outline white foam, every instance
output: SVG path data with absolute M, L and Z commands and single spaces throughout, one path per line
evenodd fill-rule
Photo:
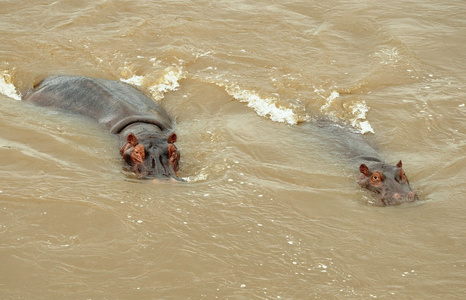
M 359 128 L 362 134 L 369 132 L 374 133 L 374 130 L 366 119 L 366 113 L 367 113 L 369 109 L 365 101 L 360 101 L 362 102 L 358 102 L 351 106 L 352 112 L 354 116 L 354 117 L 351 121 L 351 125 L 354 127 Z
M 186 181 L 187 182 L 193 182 L 206 181 L 208 179 L 208 175 L 205 173 L 206 167 L 205 167 L 203 168 L 202 168 L 200 173 L 197 175 L 189 177 L 183 177 L 182 179 Z
M 297 124 L 299 120 L 298 116 L 294 113 L 292 109 L 283 107 L 277 106 L 277 98 L 261 98 L 255 91 L 251 90 L 242 90 L 236 85 L 227 86 L 223 84 L 217 84 L 217 85 L 225 87 L 226 92 L 233 97 L 241 102 L 247 103 L 247 106 L 253 109 L 258 115 L 269 118 L 273 121 L 287 123 L 292 125 Z
M 157 82 L 147 88 L 155 100 L 161 100 L 164 96 L 164 94 L 170 91 L 176 91 L 179 87 L 179 81 L 186 76 L 182 68 L 183 67 L 168 67 L 163 71 L 165 72 Z M 147 85 L 145 76 L 134 75 L 127 79 L 120 78 L 120 81 L 128 83 L 134 85 L 143 87 Z
M 179 86 L 179 81 L 185 77 L 182 67 L 169 67 L 165 69 L 165 74 L 162 76 L 157 84 L 150 87 L 149 86 L 149 90 L 154 98 L 158 100 L 163 98 L 165 93 L 170 91 L 174 91 L 178 89 L 180 85 Z
M 400 59 L 400 55 L 397 49 L 396 48 L 392 48 L 390 49 L 382 49 L 374 53 L 373 56 L 378 58 L 382 60 L 380 60 L 380 64 L 384 64 L 385 65 L 397 63 Z M 410 72 L 410 70 L 407 71 Z
M 7 71 L 4 71 L 0 73 L 0 93 L 6 96 L 15 100 L 21 100 L 21 94 L 17 91 L 15 87 L 11 82 L 11 77 Z
M 362 121 L 364 122 L 359 122 L 358 125 L 360 126 L 357 126 L 361 129 L 361 133 L 364 134 L 368 132 L 374 133 L 374 131 L 372 127 L 371 126 L 368 121 Z
M 200 175 L 189 177 L 183 177 L 181 178 L 187 182 L 192 182 L 205 181 L 207 179 L 207 175 L 203 174 L 198 174 Z
M 332 92 L 329 97 L 326 98 L 326 103 L 320 108 L 321 112 L 322 112 L 329 109 L 329 108 L 335 99 L 336 99 L 341 95 L 336 91 L 332 91 Z
M 134 85 L 139 86 L 143 86 L 144 76 L 133 75 L 131 78 L 125 79 L 120 79 L 120 81 L 128 83 Z
M 369 109 L 365 101 L 359 101 L 347 106 L 350 110 L 349 114 L 345 114 L 347 117 L 338 117 L 348 123 L 355 128 L 359 129 L 362 134 L 369 132 L 374 133 L 374 131 L 370 124 L 366 119 L 366 114 Z M 334 111 L 331 107 L 335 99 L 339 98 L 340 94 L 336 91 L 332 91 L 328 97 L 323 97 L 325 100 L 325 104 L 321 106 L 320 110 L 324 113 L 331 118 L 337 118 L 338 113 Z M 316 89 L 315 92 L 322 92 Z

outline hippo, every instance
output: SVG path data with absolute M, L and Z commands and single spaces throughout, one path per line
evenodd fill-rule
M 364 139 L 362 135 L 352 131 L 351 129 L 344 125 L 336 123 L 324 118 L 321 118 L 316 120 L 316 124 L 327 139 L 331 139 L 333 147 L 332 150 L 340 156 L 343 153 L 354 167 L 359 171 L 355 181 L 363 188 L 375 193 L 382 205 L 396 205 L 417 200 L 418 196 L 412 191 L 407 177 L 403 169 L 401 160 L 395 165 L 385 163 L 379 156 L 378 151 Z
M 132 85 L 123 82 L 103 79 L 61 75 L 47 78 L 34 87 L 25 94 L 22 101 L 29 101 L 41 106 L 51 107 L 87 116 L 104 126 L 113 134 L 118 135 L 120 142 L 120 154 L 128 170 L 132 171 L 140 178 L 171 178 L 182 181 L 178 174 L 179 168 L 180 154 L 175 145 L 178 136 L 173 131 L 174 124 L 167 112 L 141 91 Z

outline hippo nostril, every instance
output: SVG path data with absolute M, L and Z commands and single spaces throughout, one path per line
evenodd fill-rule
M 397 193 L 395 193 L 394 196 L 396 199 L 400 198 L 399 194 Z
M 163 159 L 160 155 L 159 159 L 159 163 L 160 167 L 161 167 L 159 171 L 164 173 L 160 174 L 162 175 L 166 175 L 167 173 L 163 160 Z

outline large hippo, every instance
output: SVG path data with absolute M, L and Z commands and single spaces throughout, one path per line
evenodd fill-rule
M 140 177 L 174 178 L 180 180 L 177 174 L 180 155 L 174 144 L 177 138 L 173 130 L 173 123 L 166 111 L 138 89 L 128 84 L 122 82 L 102 79 L 71 76 L 54 76 L 45 79 L 32 89 L 23 97 L 23 101 L 30 101 L 42 106 L 48 106 L 61 109 L 90 117 L 106 127 L 110 132 L 119 136 L 121 146 L 120 153 L 128 168 Z
M 407 202 L 411 202 L 418 199 L 417 195 L 412 191 L 407 177 L 403 169 L 401 160 L 395 165 L 385 163 L 379 156 L 378 152 L 359 134 L 352 132 L 347 128 L 338 124 L 333 123 L 326 119 L 321 119 L 316 122 L 321 132 L 328 138 L 332 140 L 333 149 L 335 153 L 344 153 L 356 169 L 358 167 L 359 174 L 357 177 L 357 181 L 360 186 L 377 194 L 382 205 L 395 205 Z

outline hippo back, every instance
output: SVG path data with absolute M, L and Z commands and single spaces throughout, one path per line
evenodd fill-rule
M 134 123 L 139 122 L 147 123 L 156 125 L 163 131 L 168 131 L 172 129 L 173 125 L 172 121 L 164 109 L 158 105 L 151 99 L 136 88 L 126 83 L 110 80 L 70 76 L 53 76 L 46 79 L 27 93 L 22 100 L 34 102 L 42 106 L 49 106 L 58 108 L 88 116 L 96 120 L 105 126 L 113 133 L 117 134 L 127 126 Z

